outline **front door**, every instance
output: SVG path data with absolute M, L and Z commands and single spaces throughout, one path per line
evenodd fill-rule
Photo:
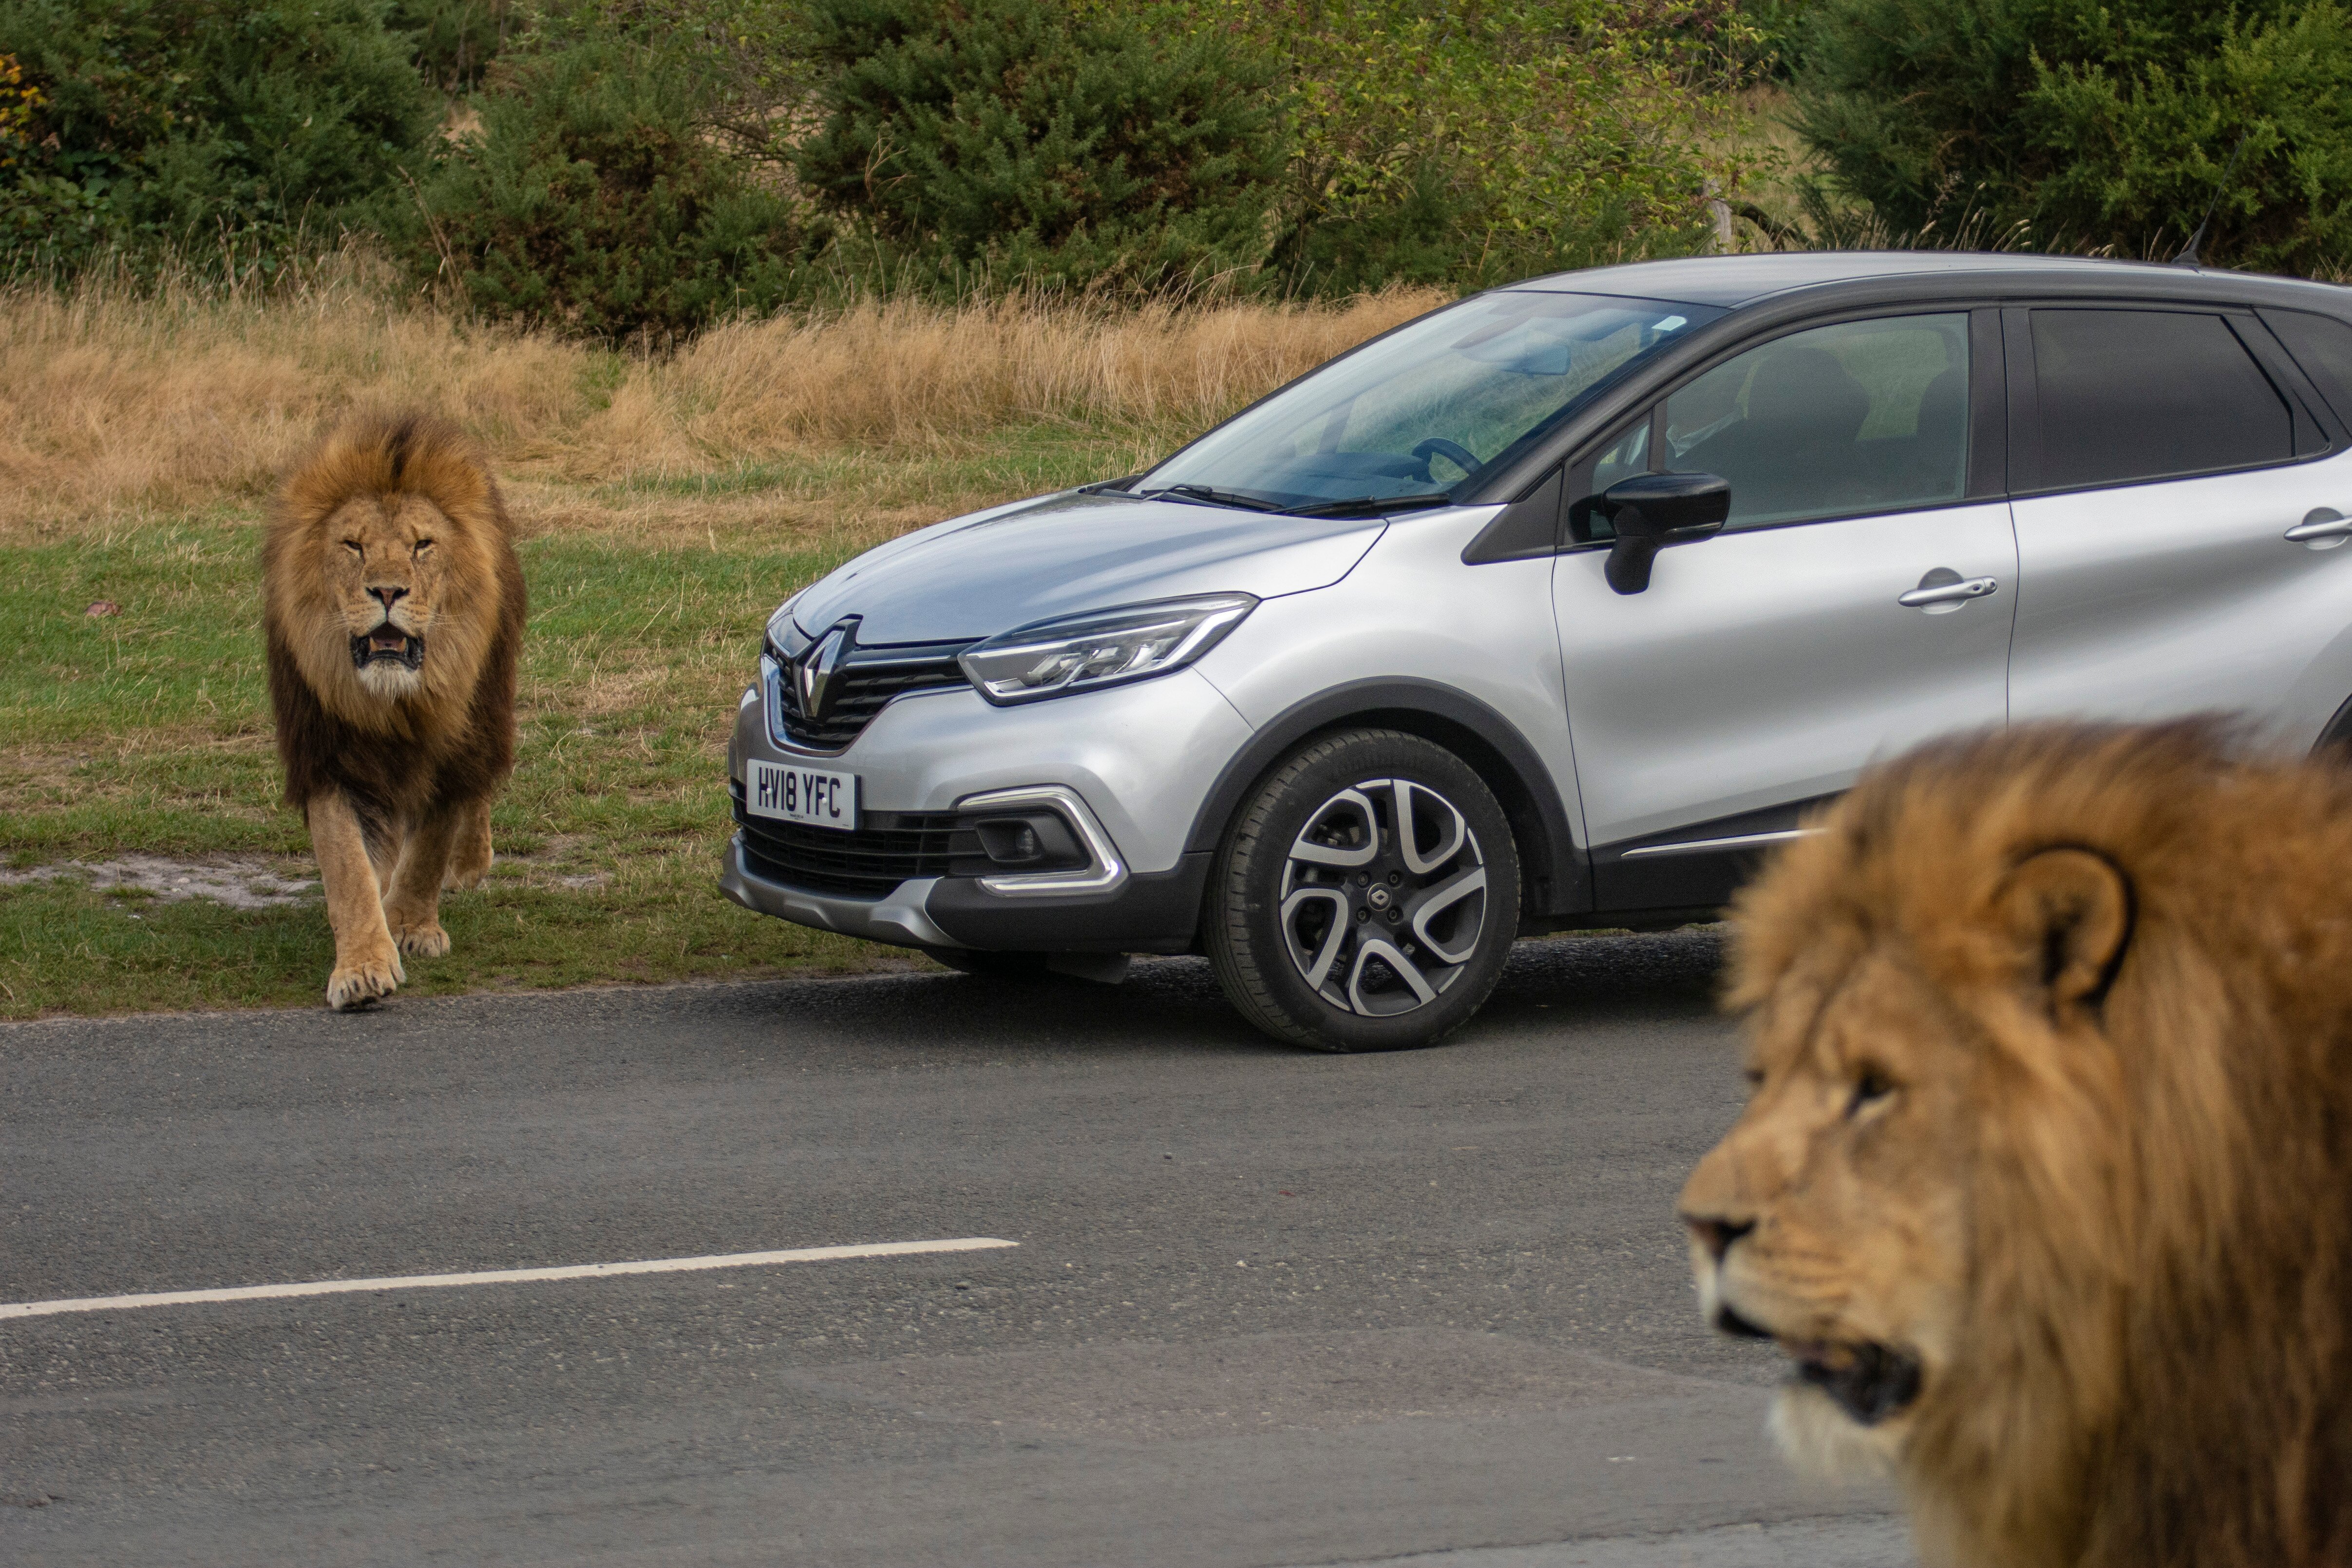
M 2020 486 L 2015 519 L 2023 578 L 2011 670 L 2014 716 L 2143 720 L 2211 711 L 2249 717 L 2266 737 L 2307 747 L 2352 691 L 2352 461 L 2323 423 L 2324 403 L 2252 312 L 2065 308 L 2010 312 Z
M 1595 458 L 1571 467 L 1571 493 L 1598 494 L 1616 478 L 1643 469 L 1719 474 L 1731 486 L 1731 517 L 1720 536 L 1660 552 L 1646 590 L 1621 596 L 1606 581 L 1607 525 L 1577 514 L 1594 537 L 1557 559 L 1554 589 L 1577 772 L 1601 911 L 1707 909 L 1725 899 L 1764 845 L 1790 836 L 1804 806 L 1846 789 L 1867 763 L 1941 732 L 2002 724 L 2018 561 L 1995 436 L 2000 399 L 1997 313 L 1949 311 L 1852 321 L 1795 332 L 1727 360 L 1687 382 Z

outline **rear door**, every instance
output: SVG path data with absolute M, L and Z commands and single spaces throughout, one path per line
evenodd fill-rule
M 1727 896 L 1763 845 L 1789 836 L 1803 806 L 1845 789 L 1866 762 L 1939 731 L 2001 724 L 2017 560 L 2001 476 L 2001 354 L 1998 310 L 1943 310 L 1851 320 L 1788 333 L 1702 371 L 1571 473 L 1570 495 L 1589 496 L 1642 468 L 1717 473 L 1731 484 L 1733 514 L 1722 535 L 1660 552 L 1646 591 L 1620 596 L 1605 581 L 1606 527 L 1580 507 L 1571 513 L 1591 540 L 1558 559 L 1553 580 L 1572 735 L 1599 908 L 1614 911 L 1710 907 Z
M 2012 718 L 2153 719 L 2213 710 L 2249 716 L 2272 737 L 2311 745 L 2352 689 L 2352 463 L 2338 423 L 2271 332 L 2251 310 L 2071 306 L 2007 311 L 2021 582 L 2010 685 Z

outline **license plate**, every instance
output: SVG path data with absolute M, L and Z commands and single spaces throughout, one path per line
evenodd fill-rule
M 856 775 L 780 765 L 747 758 L 747 810 L 755 815 L 840 831 L 855 831 L 857 826 L 858 779 Z

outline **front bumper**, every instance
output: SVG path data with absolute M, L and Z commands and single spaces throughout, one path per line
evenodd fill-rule
M 921 946 L 965 946 L 931 921 L 924 906 L 940 878 L 905 882 L 887 898 L 873 902 L 821 894 L 788 886 L 759 877 L 746 867 L 743 844 L 740 833 L 729 844 L 719 885 L 726 897 L 751 910 L 803 925 L 890 945 Z
M 867 901 L 814 893 L 762 878 L 747 867 L 740 834 L 729 845 L 719 886 L 728 898 L 758 913 L 875 942 L 903 946 L 1033 952 L 1180 954 L 1192 950 L 1212 854 L 1186 854 L 1169 871 L 1130 875 L 1117 891 L 1103 896 L 1011 899 L 984 892 L 976 877 L 946 877 L 906 881 L 881 901 Z
M 744 694 L 730 746 L 730 773 L 739 797 L 750 757 L 857 773 L 861 810 L 890 822 L 934 821 L 1008 791 L 1067 790 L 1122 873 L 1093 887 L 1017 886 L 1019 877 L 945 874 L 908 877 L 885 893 L 852 894 L 779 879 L 774 864 L 748 854 L 741 833 L 730 844 L 719 885 L 728 897 L 750 909 L 819 928 L 897 946 L 1045 952 L 1183 952 L 1192 947 L 1210 855 L 1185 852 L 1198 816 L 1224 766 L 1249 740 L 1251 728 L 1207 680 L 1188 669 L 1160 679 L 1010 708 L 994 708 L 970 689 L 912 693 L 889 703 L 845 751 L 820 758 L 777 745 L 759 690 Z

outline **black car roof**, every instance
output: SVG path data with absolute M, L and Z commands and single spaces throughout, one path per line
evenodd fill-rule
M 2229 299 L 2283 305 L 2301 304 L 2339 314 L 2352 308 L 2352 290 L 2333 285 L 2263 275 L 2141 262 L 2011 253 L 1824 251 L 1705 256 L 1644 262 L 1550 275 L 1510 285 L 1515 289 L 1600 294 L 1736 308 L 1796 290 L 1835 291 L 1836 285 L 1937 279 L 1978 292 L 1988 283 L 2003 292 L 2032 293 L 2043 283 L 2069 294 L 2091 285 L 2100 292 L 2129 297 Z

